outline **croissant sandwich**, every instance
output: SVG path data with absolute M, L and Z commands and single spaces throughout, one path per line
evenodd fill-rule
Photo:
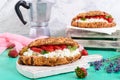
M 79 44 L 70 38 L 58 37 L 54 38 L 56 37 L 49 37 L 51 38 L 38 39 L 32 42 L 27 46 L 23 48 L 22 49 L 19 53 L 20 57 L 19 55 L 18 63 L 22 65 L 40 66 L 54 66 L 58 65 L 67 64 L 75 61 L 81 58 L 81 51 L 79 49 Z
M 106 28 L 113 27 L 117 24 L 114 22 L 114 18 L 109 14 L 105 12 L 101 11 L 88 11 L 90 12 L 82 13 L 81 13 L 76 16 L 72 19 L 71 25 L 75 27 L 86 28 Z

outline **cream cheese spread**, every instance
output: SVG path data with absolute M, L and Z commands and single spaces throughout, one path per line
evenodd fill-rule
M 97 18 L 92 18 L 84 20 L 79 19 L 75 21 L 78 22 L 86 23 L 89 22 L 87 23 L 98 22 L 104 22 L 108 23 L 108 21 L 104 19 L 100 18 L 99 19 Z
M 33 51 L 29 49 L 27 50 L 29 51 L 24 52 L 23 55 L 26 56 L 32 56 L 33 55 L 38 56 L 42 56 L 47 58 L 50 57 L 48 58 L 57 57 L 62 57 L 60 58 L 67 57 L 74 57 L 76 55 L 80 54 L 80 51 L 78 47 L 76 50 L 72 51 L 66 48 L 62 50 L 56 50 L 52 52 L 49 52 L 45 54 L 38 53 Z

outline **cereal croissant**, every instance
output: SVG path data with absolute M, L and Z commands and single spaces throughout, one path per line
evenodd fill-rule
M 86 28 L 107 28 L 116 26 L 116 23 L 114 22 L 114 18 L 109 14 L 105 12 L 101 11 L 88 11 L 90 12 L 82 13 L 78 14 L 77 16 L 72 19 L 71 25 L 75 27 Z
M 81 51 L 79 49 L 79 44 L 70 38 L 58 37 L 49 37 L 51 38 L 38 39 L 32 42 L 27 46 L 23 48 L 22 49 L 19 53 L 20 57 L 19 55 L 18 63 L 24 65 L 39 66 L 54 66 L 58 65 L 67 64 L 75 61 L 81 58 Z

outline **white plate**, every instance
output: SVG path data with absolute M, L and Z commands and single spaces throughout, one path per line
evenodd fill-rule
M 16 67 L 19 73 L 20 73 L 25 76 L 29 78 L 38 78 L 54 75 L 64 73 L 70 72 L 74 71 L 77 66 L 87 68 L 85 69 L 89 68 L 89 66 L 88 62 L 92 62 L 97 60 L 101 60 L 102 58 L 102 56 L 100 55 L 96 55 L 98 54 L 94 55 L 84 56 L 82 58 L 72 63 L 64 65 L 56 66 L 52 67 L 42 66 L 31 66 L 21 65 L 17 63 L 19 62 L 16 62 Z
M 107 28 L 80 28 L 71 26 L 67 26 L 68 29 L 73 29 L 82 30 L 95 32 L 102 33 L 109 34 L 109 35 L 117 31 L 115 30 L 118 30 L 118 26 Z

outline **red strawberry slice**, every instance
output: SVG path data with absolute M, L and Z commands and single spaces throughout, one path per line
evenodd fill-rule
M 92 18 L 98 18 L 98 16 L 92 16 Z
M 46 48 L 47 46 L 46 50 L 50 52 L 54 51 L 54 49 L 53 45 L 47 45 Z
M 84 18 L 90 19 L 91 17 L 92 16 L 87 16 Z
M 101 15 L 97 17 L 102 18 L 104 19 L 106 17 L 103 15 Z
M 84 56 L 88 55 L 88 53 L 86 49 L 83 49 L 81 52 L 82 55 Z
M 62 48 L 60 46 L 56 45 L 54 46 L 54 50 L 61 50 Z
M 52 45 L 48 45 L 44 46 L 41 46 L 42 49 L 46 51 L 50 52 L 54 51 L 54 49 Z
M 55 50 L 52 48 L 47 48 L 46 51 L 51 52 Z
M 41 49 L 46 50 L 48 48 L 45 46 L 41 46 Z
M 64 43 L 63 45 L 60 45 L 60 46 L 62 50 L 66 48 L 67 47 Z
M 45 47 L 53 49 L 53 45 L 48 45 Z
M 36 52 L 41 52 L 43 50 L 41 48 L 34 47 L 30 48 L 30 49 Z

